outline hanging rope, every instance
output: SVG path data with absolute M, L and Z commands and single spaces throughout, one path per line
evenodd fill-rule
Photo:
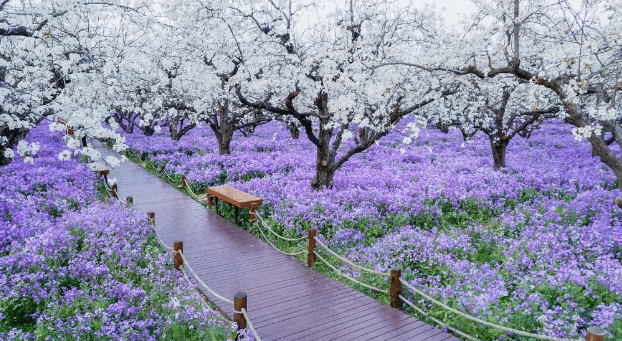
M 273 244 L 270 241 L 265 234 L 264 235 L 263 229 L 259 229 L 262 235 L 266 241 L 270 245 L 275 249 L 284 254 L 290 256 L 295 256 L 303 253 L 307 251 L 303 249 L 302 251 L 301 251 L 293 253 L 289 253 L 281 250 Z
M 314 254 L 328 266 L 340 275 L 360 285 L 372 290 L 383 293 L 388 294 L 389 294 L 389 291 L 387 290 L 380 289 L 369 285 L 359 281 L 356 279 L 345 274 L 339 270 L 327 261 L 322 257 L 315 251 L 314 250 Z
M 417 294 L 423 297 L 427 300 L 439 306 L 456 314 L 474 322 L 478 323 L 501 330 L 515 334 L 538 339 L 542 340 L 557 341 L 583 341 L 579 339 L 570 339 L 553 337 L 545 335 L 541 335 L 527 332 L 507 327 L 493 323 L 477 318 L 457 310 L 429 296 L 423 292 L 415 288 L 407 282 L 400 277 L 399 281 Z
M 447 325 L 443 322 L 437 319 L 430 315 L 422 309 L 418 307 L 401 295 L 397 296 L 405 303 L 414 309 L 421 314 L 424 315 L 434 322 L 438 325 L 442 326 L 453 332 L 462 336 L 470 340 L 476 341 L 480 341 L 480 340 L 476 338 L 464 333 L 461 331 L 457 329 Z
M 173 247 L 171 247 L 164 243 L 164 242 L 159 236 L 155 230 L 155 227 L 154 229 L 154 233 L 156 237 L 160 243 L 164 248 L 169 250 L 173 250 Z
M 261 339 L 256 331 L 253 326 L 251 322 L 249 316 L 248 318 L 247 312 L 245 308 L 241 308 L 241 311 L 235 311 L 234 309 L 234 313 L 242 313 L 245 318 L 249 328 L 252 332 L 254 336 L 257 341 L 261 341 Z
M 268 230 L 273 234 L 279 238 L 283 240 L 288 241 L 294 242 L 301 241 L 307 239 L 307 237 L 295 238 L 290 238 L 284 237 L 278 234 L 270 228 L 268 224 L 264 221 L 261 215 L 256 211 L 255 214 L 260 220 L 261 222 L 267 230 Z
M 204 201 L 204 200 L 206 201 L 207 194 L 205 195 L 199 196 L 195 194 L 191 187 L 186 180 L 186 187 L 188 190 L 188 191 L 194 199 L 200 202 Z
M 190 280 L 186 272 L 185 271 L 184 267 L 182 266 L 180 269 L 185 279 L 190 283 Z M 209 311 L 213 313 L 214 311 L 207 303 L 204 299 L 201 299 L 201 300 L 203 304 Z M 198 291 L 198 288 L 197 289 Z
M 333 251 L 329 248 L 316 237 L 314 237 L 315 241 L 321 246 L 334 256 L 341 260 L 343 262 L 351 266 L 352 267 L 365 271 L 369 273 L 375 274 L 383 276 L 390 276 L 390 273 L 385 273 L 379 272 L 363 267 L 352 262 Z
M 229 300 L 222 296 L 217 293 L 210 288 L 200 279 L 196 273 L 189 264 L 187 260 L 183 254 L 179 249 L 178 251 L 176 251 L 182 258 L 185 264 L 193 275 L 197 282 L 201 284 L 207 291 L 217 298 L 225 302 L 233 305 L 233 301 Z

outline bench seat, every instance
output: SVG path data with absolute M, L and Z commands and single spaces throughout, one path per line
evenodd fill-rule
M 255 217 L 254 213 L 257 207 L 263 203 L 263 199 L 247 193 L 227 185 L 223 185 L 219 186 L 209 187 L 205 190 L 208 197 L 208 206 L 211 208 L 214 199 L 218 200 L 219 199 L 229 203 L 235 207 L 235 219 L 237 225 L 238 219 L 239 209 L 249 207 L 250 209 L 251 221 L 251 225 L 254 223 Z

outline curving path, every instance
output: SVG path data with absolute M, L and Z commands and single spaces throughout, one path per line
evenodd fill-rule
M 135 207 L 145 212 L 155 211 L 157 233 L 167 245 L 172 245 L 175 240 L 183 240 L 185 257 L 203 281 L 216 292 L 230 299 L 239 291 L 246 292 L 249 317 L 262 340 L 410 340 L 459 341 L 459 339 L 437 329 L 329 278 L 297 262 L 218 215 L 208 211 L 205 207 L 139 166 L 131 162 L 125 162 L 111 172 L 110 176 L 116 178 L 120 197 L 133 196 Z M 206 295 L 214 302 L 231 317 L 233 306 Z M 109 152 L 97 141 L 92 142 L 104 156 Z

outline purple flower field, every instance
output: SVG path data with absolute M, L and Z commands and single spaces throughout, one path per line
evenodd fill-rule
M 126 208 L 117 202 L 107 203 L 98 200 L 97 179 L 87 167 L 75 159 L 60 162 L 58 154 L 65 149 L 63 139 L 59 133 L 51 133 L 46 123 L 29 132 L 26 142 L 37 142 L 44 147 L 33 157 L 32 164 L 22 162 L 21 157 L 0 169 L 0 340 L 179 340 L 200 339 L 223 340 L 235 338 L 235 326 L 207 308 L 193 285 L 177 275 L 172 268 L 172 257 L 157 244 L 153 229 L 142 212 Z
M 314 175 L 315 149 L 302 135 L 298 141 L 291 138 L 286 128 L 274 122 L 260 127 L 250 137 L 234 136 L 231 155 L 220 156 L 213 133 L 207 128 L 194 129 L 179 141 L 172 141 L 165 135 L 144 136 L 136 134 L 126 136 L 131 150 L 179 175 L 184 174 L 197 191 L 223 182 L 264 199 L 263 211 L 277 230 L 292 236 L 302 236 L 309 227 L 315 227 L 332 248 L 358 262 L 383 271 L 395 267 L 401 267 L 411 283 L 456 308 L 487 320 L 527 331 L 561 337 L 581 337 L 587 327 L 594 325 L 605 328 L 613 339 L 622 339 L 622 232 L 620 211 L 612 204 L 617 194 L 615 175 L 596 158 L 592 158 L 589 143 L 574 140 L 570 127 L 561 122 L 546 122 L 528 139 L 513 139 L 508 148 L 506 168 L 495 172 L 488 138 L 482 134 L 465 143 L 459 131 L 425 130 L 407 146 L 402 140 L 409 135 L 404 121 L 378 144 L 351 158 L 335 175 L 333 188 L 314 192 L 309 185 Z M 432 315 L 483 339 L 527 339 L 482 327 L 429 306 Z

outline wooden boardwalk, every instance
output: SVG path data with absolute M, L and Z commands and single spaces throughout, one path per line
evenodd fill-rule
M 125 162 L 111 172 L 110 177 L 116 178 L 120 197 L 132 196 L 136 207 L 145 212 L 154 211 L 156 216 L 156 231 L 166 244 L 172 245 L 175 240 L 184 241 L 184 254 L 189 263 L 203 281 L 216 292 L 232 300 L 236 291 L 248 294 L 248 316 L 262 340 L 424 340 L 460 340 L 398 310 L 385 305 L 336 281 L 330 279 L 282 254 L 237 226 L 214 213 L 149 172 L 132 162 Z M 231 318 L 233 307 L 208 295 Z M 106 152 L 100 145 L 99 149 L 104 156 Z

